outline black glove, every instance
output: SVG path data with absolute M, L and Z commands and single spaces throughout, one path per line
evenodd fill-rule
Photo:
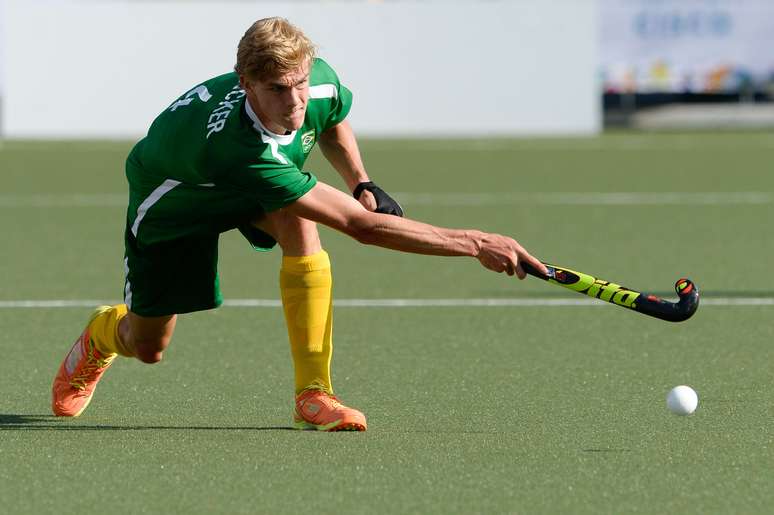
M 403 211 L 400 205 L 384 191 L 372 182 L 368 181 L 359 183 L 354 190 L 353 193 L 354 198 L 359 200 L 363 190 L 367 190 L 373 194 L 377 203 L 377 207 L 375 212 L 379 213 L 397 215 L 395 216 L 403 217 Z

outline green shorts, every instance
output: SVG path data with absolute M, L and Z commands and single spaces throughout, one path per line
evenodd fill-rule
M 140 316 L 152 317 L 186 313 L 216 308 L 222 304 L 217 267 L 219 234 L 196 235 L 143 246 L 138 243 L 131 231 L 127 229 L 125 236 L 125 277 L 124 298 L 129 310 Z M 272 248 L 276 243 L 271 237 L 248 224 L 238 228 L 256 250 L 264 251 Z

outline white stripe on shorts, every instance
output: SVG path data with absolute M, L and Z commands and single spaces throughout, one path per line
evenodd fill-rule
M 129 280 L 129 276 L 128 257 L 124 259 L 125 279 L 125 291 L 124 302 L 129 310 L 131 310 L 132 298 L 132 294 L 131 285 Z
M 180 184 L 180 181 L 169 179 L 167 179 L 150 194 L 139 206 L 137 212 L 137 216 L 131 230 L 133 235 L 136 237 L 138 232 L 140 222 L 141 222 L 147 212 L 154 204 L 160 200 L 162 196 Z

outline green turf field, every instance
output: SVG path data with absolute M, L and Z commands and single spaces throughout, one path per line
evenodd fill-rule
M 322 236 L 332 259 L 336 300 L 334 382 L 340 397 L 370 417 L 367 434 L 291 432 L 292 371 L 280 307 L 236 306 L 181 317 L 173 344 L 157 366 L 122 359 L 107 373 L 86 413 L 75 421 L 49 416 L 50 383 L 61 359 L 80 332 L 92 302 L 120 299 L 123 286 L 124 159 L 130 143 L 56 142 L 5 142 L 0 149 L 0 233 L 4 234 L 0 264 L 0 389 L 0 513 L 291 513 L 748 514 L 769 512 L 774 501 L 774 408 L 774 285 L 770 271 L 774 245 L 770 224 L 774 216 L 774 135 L 753 132 L 728 134 L 612 134 L 592 139 L 362 142 L 363 155 L 373 179 L 401 200 L 409 216 L 440 225 L 486 229 L 516 236 L 537 257 L 637 288 L 669 296 L 675 279 L 686 274 L 700 286 L 705 304 L 684 324 L 670 324 L 602 303 L 552 307 L 551 301 L 581 297 L 531 278 L 523 282 L 486 271 L 474 260 L 412 256 L 364 246 L 325 229 Z M 234 233 L 221 239 L 221 284 L 227 301 L 277 300 L 279 252 L 255 253 Z M 665 408 L 666 391 L 678 384 L 691 384 L 701 397 L 698 411 L 691 417 L 672 416 Z M 375 307 L 366 302 L 388 299 L 425 300 L 429 306 Z M 317 154 L 308 167 L 329 183 L 341 184 Z M 526 306 L 465 306 L 472 299 L 535 302 Z M 72 307 L 24 307 L 23 301 L 72 301 Z

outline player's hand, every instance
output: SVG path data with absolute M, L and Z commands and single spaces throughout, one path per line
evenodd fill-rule
M 520 279 L 524 279 L 527 275 L 521 266 L 521 262 L 526 262 L 542 273 L 547 275 L 548 271 L 542 263 L 527 252 L 515 239 L 495 234 L 484 234 L 477 258 L 485 268 L 500 273 L 505 272 L 510 276 L 516 275 Z
M 404 213 L 401 206 L 396 201 L 380 188 L 370 181 L 358 184 L 352 195 L 367 209 L 374 212 L 386 214 L 390 214 L 402 217 Z
M 378 205 L 375 196 L 369 191 L 364 190 L 360 195 L 361 196 L 357 199 L 363 207 L 369 211 L 373 212 L 377 210 Z

